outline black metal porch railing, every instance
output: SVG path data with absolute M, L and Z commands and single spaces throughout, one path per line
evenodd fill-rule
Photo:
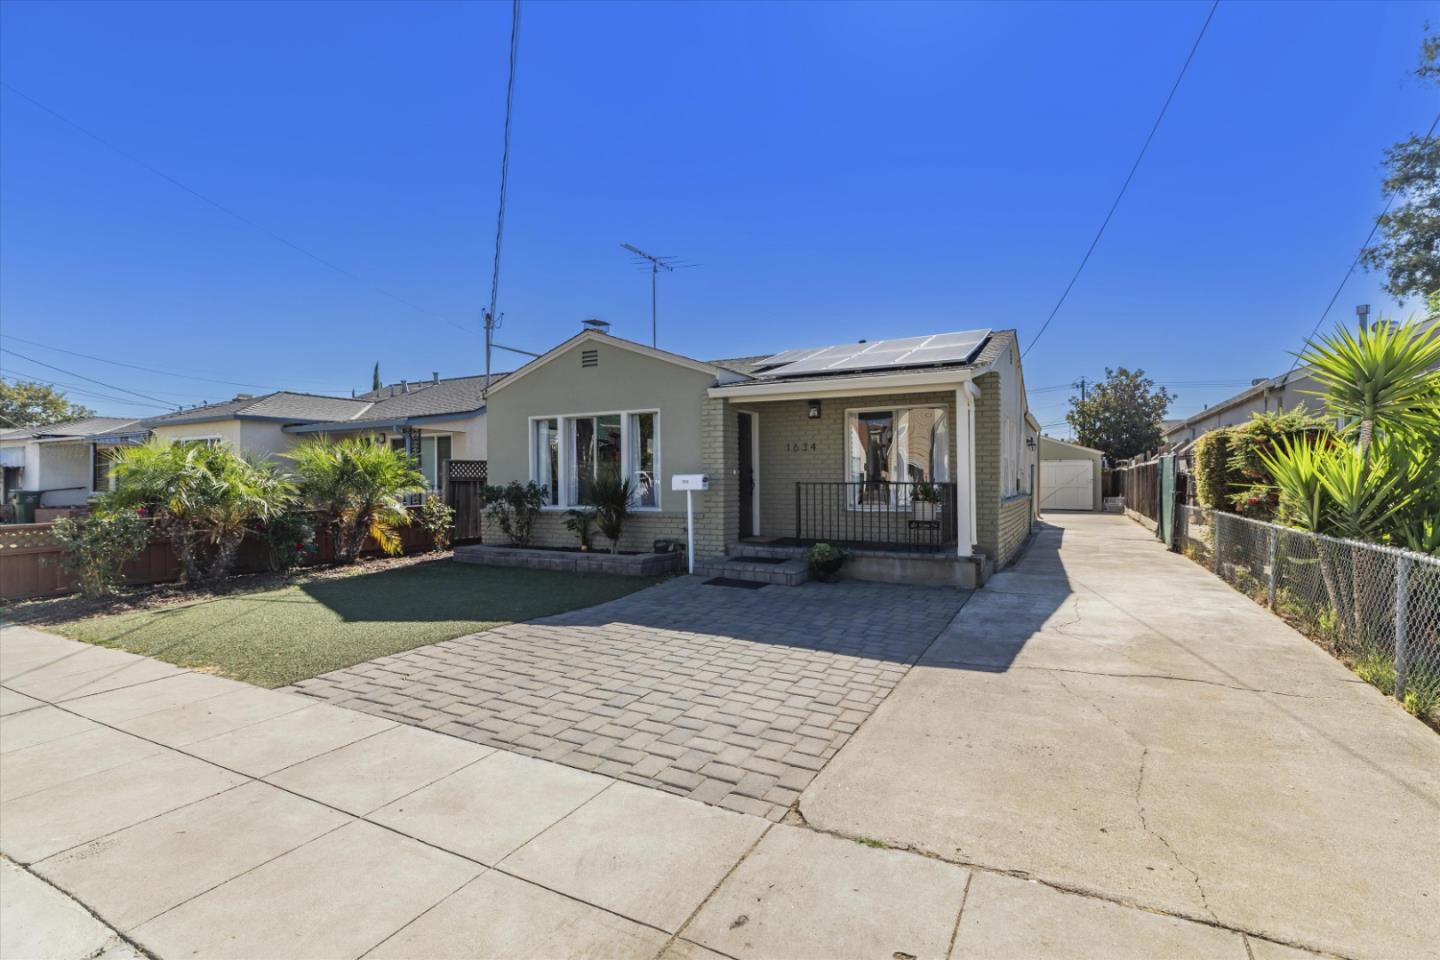
M 956 543 L 956 519 L 957 487 L 955 483 L 798 481 L 795 488 L 795 540 L 802 542 L 825 542 L 880 549 L 928 551 Z

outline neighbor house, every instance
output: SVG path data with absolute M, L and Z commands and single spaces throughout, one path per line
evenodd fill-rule
M 891 579 L 968 584 L 1012 560 L 1032 526 L 1037 428 L 1028 411 L 1014 331 L 975 331 L 788 351 L 777 355 L 708 361 L 689 358 L 588 328 L 492 386 L 488 398 L 489 466 L 491 483 L 534 481 L 548 491 L 534 539 L 539 545 L 573 546 L 576 536 L 565 527 L 566 511 L 584 504 L 589 486 L 602 471 L 613 470 L 631 479 L 637 495 L 621 548 L 648 551 L 656 539 L 685 540 L 686 495 L 671 489 L 675 475 L 704 474 L 710 488 L 696 497 L 696 559 L 829 541 L 850 545 L 860 571 Z
M 14 491 L 31 491 L 40 493 L 39 507 L 46 508 L 84 505 L 94 494 L 110 489 L 109 463 L 114 451 L 124 446 L 143 442 L 148 431 L 138 421 L 124 418 L 93 417 L 42 427 L 9 429 L 0 433 L 0 498 L 8 503 Z
M 281 391 L 260 396 L 241 395 L 231 400 L 186 410 L 145 421 L 147 426 L 162 440 L 225 443 L 238 450 L 270 458 L 282 456 L 297 444 L 316 436 L 364 436 L 407 450 L 416 458 L 431 490 L 443 489 L 449 460 L 484 460 L 486 456 L 484 376 L 440 379 L 436 374 L 428 380 L 403 381 L 349 399 Z

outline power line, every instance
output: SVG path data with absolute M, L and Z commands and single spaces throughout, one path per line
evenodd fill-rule
M 177 178 L 69 118 L 7 82 L 0 81 L 5 88 L 70 127 L 212 207 L 333 271 L 347 277 L 364 286 L 372 293 L 389 299 L 422 314 L 449 324 L 473 335 L 476 331 L 436 314 L 405 298 L 377 286 L 346 268 L 294 242 L 270 228 L 209 197 Z
M 1382 210 L 1376 218 L 1359 250 L 1308 337 L 1307 342 L 1313 340 L 1359 263 L 1365 251 L 1369 246 L 1378 228 L 1380 221 L 1388 212 L 1400 191 L 1396 190 L 1390 193 Z M 1440 114 L 1437 114 L 1421 144 L 1422 149 L 1432 138 L 1440 121 Z M 1285 376 L 1288 377 L 1294 371 L 1301 360 L 1298 354 Z
M 1218 8 L 1220 0 L 1214 0 L 1208 14 L 1170 91 L 1132 166 L 1103 221 L 1075 272 L 1046 320 L 1028 347 L 1022 353 L 1022 358 L 1031 350 L 1046 331 L 1078 280 L 1110 222 L 1152 142 Z
M 503 130 L 500 185 L 495 246 L 492 273 L 492 283 L 489 306 L 484 318 L 485 354 L 485 383 L 481 394 L 487 396 L 492 373 L 491 361 L 496 323 L 504 223 L 507 197 L 512 114 L 518 50 L 518 37 L 520 25 L 520 0 L 513 0 L 504 126 Z
M 0 334 L 0 340 L 10 340 L 77 357 L 154 374 L 230 386 L 267 390 L 283 389 L 278 387 L 203 377 L 137 365 L 57 347 L 46 343 L 29 340 L 9 334 Z
M 0 353 L 5 353 L 49 369 L 54 370 L 68 376 L 73 376 L 108 389 L 134 395 L 168 408 L 174 407 L 179 408 L 179 404 L 168 403 L 155 397 L 102 381 L 53 365 L 46 363 L 4 347 L 0 347 Z
M 46 377 L 25 381 L 12 372 L 11 381 L 16 384 L 27 382 L 44 383 L 54 387 L 64 387 L 67 395 L 71 394 L 118 403 L 139 406 L 154 407 L 168 411 L 174 409 L 173 405 L 164 405 L 104 394 Z M 29 376 L 22 373 L 21 376 Z

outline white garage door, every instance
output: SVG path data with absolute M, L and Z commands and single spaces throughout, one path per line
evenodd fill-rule
M 1040 510 L 1094 510 L 1094 477 L 1093 460 L 1060 460 L 1040 462 Z

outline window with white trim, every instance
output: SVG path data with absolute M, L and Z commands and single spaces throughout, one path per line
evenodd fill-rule
M 635 492 L 634 509 L 660 509 L 659 442 L 659 414 L 653 411 L 625 411 L 612 413 L 531 419 L 531 453 L 530 480 L 547 489 L 546 505 L 557 508 L 583 505 L 588 501 L 591 487 L 597 478 L 612 473 L 628 478 Z
M 868 492 L 860 499 L 863 503 L 896 500 L 895 490 L 882 484 L 948 482 L 951 476 L 948 416 L 945 407 L 914 407 L 847 410 L 847 481 L 867 485 Z

